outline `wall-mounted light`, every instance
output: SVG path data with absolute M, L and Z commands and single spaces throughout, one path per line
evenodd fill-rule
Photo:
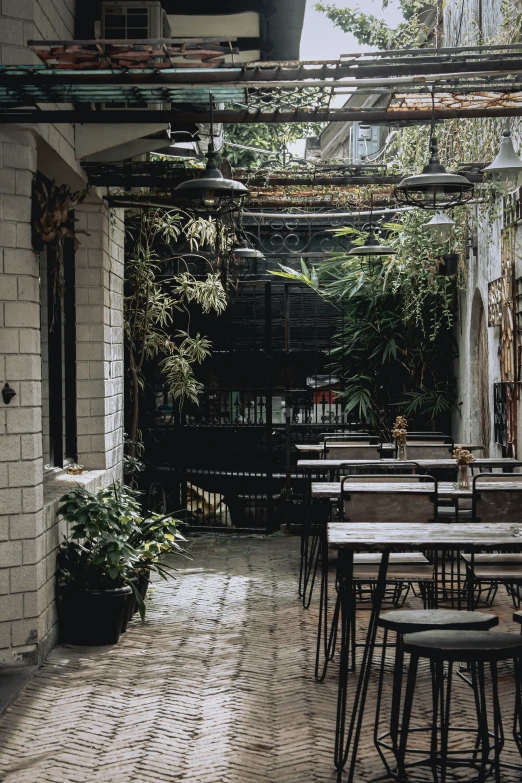
M 2 390 L 2 394 L 3 400 L 5 404 L 9 404 L 11 400 L 15 395 L 16 397 L 16 392 L 11 388 L 7 382 L 6 382 Z

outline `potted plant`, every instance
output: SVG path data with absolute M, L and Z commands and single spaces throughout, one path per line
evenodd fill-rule
M 169 551 L 182 552 L 178 542 L 182 538 L 172 517 L 143 516 L 136 493 L 123 486 L 114 485 L 93 494 L 81 487 L 75 488 L 62 497 L 59 512 L 71 525 L 70 532 L 59 549 L 57 574 L 60 639 L 69 643 L 95 645 L 117 643 L 128 616 L 129 607 L 136 602 L 142 619 L 145 613 L 145 606 L 139 587 L 140 575 L 144 569 L 153 569 L 165 578 L 171 568 L 157 561 L 162 554 Z

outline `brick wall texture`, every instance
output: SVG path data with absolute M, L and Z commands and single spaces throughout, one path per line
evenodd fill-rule
M 7 381 L 17 394 L 8 406 L 0 398 L 0 664 L 41 660 L 56 640 L 56 610 L 54 596 L 55 553 L 64 529 L 56 514 L 56 501 L 45 503 L 42 449 L 42 388 L 40 264 L 31 244 L 31 181 L 38 167 L 38 152 L 43 139 L 73 171 L 82 172 L 75 158 L 73 126 L 67 125 L 20 127 L 0 126 L 0 386 Z M 76 211 L 80 245 L 76 255 L 77 339 L 77 423 L 79 460 L 87 469 L 97 470 L 96 487 L 121 477 L 123 449 L 123 214 L 92 201 Z M 0 0 L 0 59 L 2 64 L 34 62 L 34 57 L 24 46 L 28 39 L 61 39 L 74 37 L 75 0 Z

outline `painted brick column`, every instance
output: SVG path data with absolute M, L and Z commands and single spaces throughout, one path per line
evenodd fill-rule
M 114 470 L 114 479 L 121 477 L 123 450 L 123 272 L 124 233 L 123 210 L 109 210 L 104 206 L 84 204 L 75 213 L 77 229 L 88 234 L 78 233 L 80 245 L 76 253 L 76 298 L 78 459 L 86 468 Z
M 44 542 L 41 413 L 41 387 L 39 265 L 38 258 L 31 246 L 31 181 L 36 168 L 36 139 L 30 131 L 0 128 L 0 385 L 8 383 L 17 393 L 8 406 L 0 398 L 0 662 L 12 663 L 36 659 L 39 632 L 39 574 Z

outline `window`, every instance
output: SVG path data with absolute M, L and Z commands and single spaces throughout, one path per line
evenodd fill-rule
M 56 247 L 45 247 L 40 254 L 41 348 L 42 364 L 42 417 L 44 470 L 61 467 L 77 460 L 76 423 L 76 342 L 74 246 L 72 239 L 65 239 L 63 250 L 63 279 L 60 278 Z

